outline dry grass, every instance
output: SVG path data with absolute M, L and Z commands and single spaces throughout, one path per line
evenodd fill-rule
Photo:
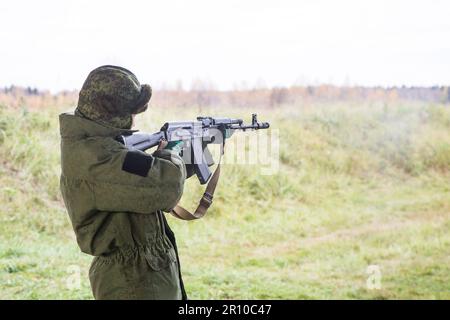
M 186 287 L 191 298 L 212 299 L 297 298 L 446 299 L 450 298 L 450 174 L 450 111 L 448 106 L 411 103 L 389 106 L 359 106 L 329 105 L 258 110 L 261 120 L 268 120 L 280 135 L 280 170 L 272 175 L 261 175 L 258 165 L 225 165 L 214 205 L 206 218 L 193 222 L 170 221 L 178 237 Z M 0 298 L 23 299 L 92 299 L 86 272 L 91 258 L 79 253 L 59 192 L 59 146 L 57 114 L 71 106 L 61 105 L 29 111 L 0 106 L 0 200 L 2 204 L 0 215 Z M 138 119 L 138 127 L 150 131 L 157 130 L 165 120 L 192 119 L 197 116 L 198 108 L 159 110 L 154 109 Z M 381 290 L 369 290 L 366 285 L 368 265 L 378 265 L 382 273 Z M 188 181 L 182 203 L 191 208 L 201 192 L 195 178 Z M 247 118 L 253 110 L 231 108 L 227 110 L 206 109 L 205 114 Z M 68 289 L 67 284 L 73 274 L 72 266 L 78 266 L 81 274 L 80 288 Z

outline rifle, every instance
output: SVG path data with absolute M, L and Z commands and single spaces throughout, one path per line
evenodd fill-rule
M 119 142 L 123 143 L 128 149 L 136 149 L 144 151 L 158 145 L 161 140 L 165 140 L 171 142 L 183 141 L 183 146 L 180 154 L 185 162 L 187 169 L 193 171 L 197 176 L 201 185 L 205 184 L 209 181 L 204 194 L 194 215 L 178 205 L 172 210 L 172 214 L 181 219 L 188 220 L 201 218 L 206 212 L 212 202 L 213 194 L 219 178 L 220 172 L 220 161 L 213 175 L 208 167 L 213 164 L 212 157 L 207 147 L 208 144 L 220 144 L 222 156 L 226 139 L 231 137 L 235 131 L 239 130 L 244 131 L 251 130 L 268 129 L 270 125 L 266 122 L 258 122 L 257 115 L 252 113 L 252 120 L 251 124 L 245 124 L 242 119 L 203 117 L 197 117 L 196 121 L 186 121 L 168 122 L 163 125 L 159 131 L 155 133 L 135 132 L 125 135 L 121 135 L 116 138 Z
M 192 164 L 194 171 L 202 185 L 206 183 L 212 175 L 207 165 L 211 163 L 211 155 L 208 149 L 206 148 L 208 144 L 224 144 L 226 138 L 230 138 L 236 130 L 252 130 L 265 129 L 269 128 L 269 123 L 265 122 L 260 123 L 257 119 L 257 114 L 252 114 L 252 124 L 244 124 L 242 119 L 203 117 L 197 117 L 197 121 L 190 121 L 168 122 L 163 125 L 159 132 L 153 133 L 136 132 L 128 135 L 121 135 L 117 139 L 129 149 L 136 149 L 144 151 L 153 147 L 157 146 L 162 139 L 172 142 L 180 141 L 184 142 L 181 155 L 187 165 Z

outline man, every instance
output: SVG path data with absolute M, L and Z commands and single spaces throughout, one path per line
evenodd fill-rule
M 177 151 L 169 149 L 166 142 L 161 144 L 152 155 L 136 150 L 131 152 L 114 138 L 131 130 L 134 115 L 146 111 L 152 93 L 150 85 L 141 85 L 134 74 L 128 70 L 117 66 L 102 66 L 92 71 L 87 78 L 79 94 L 79 100 L 75 113 L 64 113 L 60 115 L 61 148 L 61 162 L 62 170 L 60 183 L 62 195 L 75 232 L 78 244 L 82 252 L 95 256 L 88 272 L 94 297 L 98 299 L 186 299 L 181 276 L 175 239 L 162 211 L 169 212 L 181 198 L 186 177 L 186 166 Z

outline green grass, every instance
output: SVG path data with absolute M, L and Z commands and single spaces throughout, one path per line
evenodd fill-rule
M 450 299 L 450 121 L 449 106 L 411 103 L 389 106 L 354 106 L 334 105 L 294 106 L 271 110 L 213 109 L 201 110 L 206 114 L 249 118 L 251 112 L 257 111 L 261 120 L 270 121 L 272 130 L 279 132 L 279 170 L 271 175 L 261 175 L 261 165 L 231 165 L 234 136 L 227 146 L 228 151 L 214 205 L 204 219 L 191 222 L 180 221 L 170 217 L 169 221 L 177 235 L 185 283 L 190 298 L 258 299 Z M 59 137 L 57 115 L 71 106 L 56 106 L 37 111 L 0 106 L 0 299 L 92 299 L 87 274 L 91 258 L 79 252 L 59 191 Z M 138 119 L 138 128 L 155 132 L 166 120 L 191 119 L 197 116 L 198 108 L 180 110 L 150 110 Z M 192 210 L 201 192 L 196 177 L 188 180 L 182 203 Z M 369 290 L 366 284 L 368 265 L 377 265 L 381 272 L 381 289 Z M 74 277 L 74 270 L 80 271 L 80 287 L 67 286 Z

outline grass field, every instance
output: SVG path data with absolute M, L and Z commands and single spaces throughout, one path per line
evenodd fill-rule
M 214 205 L 204 219 L 192 222 L 177 221 L 170 216 L 169 221 L 177 235 L 186 289 L 191 299 L 267 299 L 450 299 L 450 106 L 410 102 L 393 105 L 318 105 L 256 110 L 231 108 L 227 110 L 203 109 L 202 114 L 243 117 L 248 120 L 251 113 L 257 111 L 261 120 L 270 121 L 272 130 L 279 133 L 279 169 L 271 175 L 262 175 L 259 165 L 225 164 Z M 87 273 L 91 258 L 79 252 L 59 191 L 59 137 L 57 115 L 72 106 L 51 106 L 44 110 L 14 109 L 0 105 L 0 299 L 92 299 Z M 193 119 L 199 112 L 198 108 L 190 109 L 150 110 L 138 119 L 138 128 L 154 131 L 166 120 Z M 201 192 L 196 179 L 188 180 L 182 203 L 192 209 Z

